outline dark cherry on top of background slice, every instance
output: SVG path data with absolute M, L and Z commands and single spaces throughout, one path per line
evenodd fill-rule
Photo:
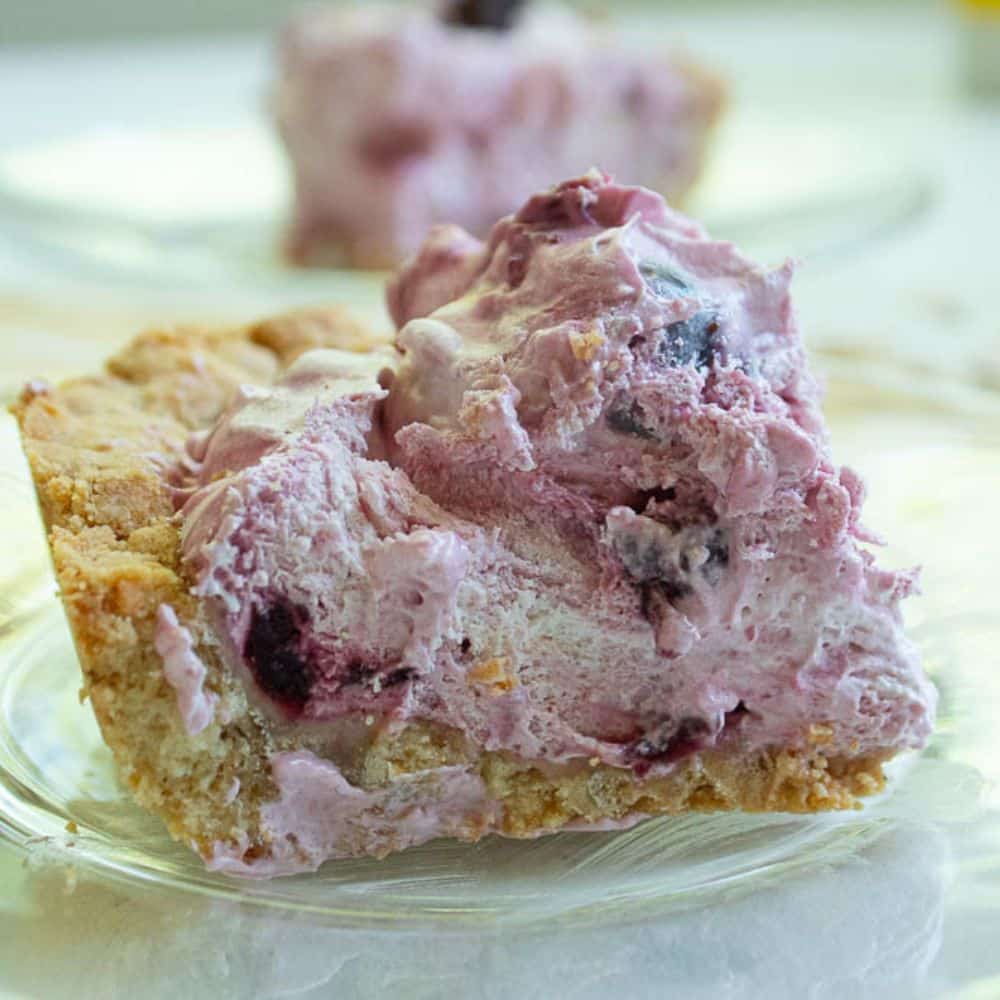
M 451 0 L 445 6 L 443 17 L 446 23 L 464 26 L 501 30 L 507 29 L 511 27 L 524 0 Z

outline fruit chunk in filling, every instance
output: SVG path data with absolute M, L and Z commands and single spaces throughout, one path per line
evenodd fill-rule
M 283 721 L 328 722 L 361 716 L 387 723 L 423 720 L 450 726 L 481 747 L 550 762 L 592 759 L 654 775 L 701 748 L 739 744 L 742 749 L 806 746 L 812 724 L 828 726 L 830 756 L 889 752 L 925 742 L 935 697 L 901 628 L 898 603 L 913 587 L 913 575 L 878 569 L 858 520 L 864 490 L 856 474 L 834 465 L 789 300 L 790 265 L 761 269 L 647 192 L 593 172 L 533 197 L 481 243 L 452 227 L 439 227 L 389 286 L 389 306 L 399 329 L 395 351 L 367 358 L 329 350 L 304 355 L 273 390 L 245 390 L 209 435 L 191 444 L 197 477 L 184 508 L 183 554 L 215 612 L 224 644 L 267 710 Z

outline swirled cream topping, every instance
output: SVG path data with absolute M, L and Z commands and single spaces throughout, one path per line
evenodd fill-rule
M 395 351 L 374 357 L 323 350 L 303 356 L 274 389 L 246 389 L 207 437 L 192 443 L 198 481 L 184 508 L 184 558 L 216 611 L 225 646 L 261 701 L 283 723 L 339 723 L 363 717 L 383 728 L 421 719 L 457 729 L 475 746 L 554 764 L 592 758 L 642 774 L 665 772 L 687 755 L 707 747 L 805 747 L 821 725 L 827 754 L 851 756 L 921 746 L 930 732 L 936 696 L 901 628 L 899 602 L 914 588 L 914 575 L 878 568 L 859 520 L 864 488 L 855 472 L 834 464 L 789 299 L 791 265 L 763 269 L 667 207 L 659 196 L 592 172 L 533 197 L 481 243 L 450 227 L 438 228 L 391 283 L 387 298 L 398 329 Z

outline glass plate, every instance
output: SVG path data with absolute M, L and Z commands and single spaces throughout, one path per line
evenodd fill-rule
M 657 819 L 623 833 L 562 834 L 525 843 L 490 837 L 476 846 L 439 841 L 385 859 L 332 862 L 313 875 L 257 883 L 209 873 L 189 850 L 172 842 L 159 822 L 134 806 L 118 785 L 89 708 L 78 703 L 79 675 L 68 631 L 48 580 L 41 534 L 24 471 L 3 486 L 0 505 L 21 563 L 6 561 L 0 599 L 0 833 L 39 861 L 95 870 L 115 879 L 317 915 L 341 924 L 405 926 L 438 921 L 444 928 L 559 920 L 623 922 L 652 907 L 682 907 L 852 854 L 901 819 L 958 818 L 975 807 L 982 775 L 997 777 L 994 720 L 1000 712 L 1000 681 L 989 657 L 1000 642 L 991 578 L 1000 559 L 1000 534 L 984 529 L 991 504 L 1000 493 L 1000 399 L 955 389 L 953 400 L 938 383 L 922 385 L 915 374 L 869 367 L 869 381 L 860 384 L 848 358 L 825 360 L 830 383 L 828 409 L 839 454 L 864 472 L 872 489 L 866 522 L 891 534 L 895 546 L 882 554 L 886 563 L 905 566 L 925 559 L 924 596 L 909 603 L 909 624 L 942 691 L 941 718 L 934 740 L 922 757 L 894 763 L 889 791 L 857 813 L 809 817 L 725 815 Z M 15 436 L 8 422 L 1 438 L 3 467 L 15 467 Z
M 292 269 L 283 263 L 279 250 L 291 195 L 283 156 L 269 126 L 255 117 L 237 117 L 219 126 L 94 129 L 0 152 L 0 205 L 4 228 L 49 268 L 156 286 L 182 285 L 189 290 L 239 287 L 301 299 L 344 296 L 381 297 L 381 279 L 366 280 L 356 271 Z M 825 109 L 734 107 L 719 131 L 706 172 L 688 208 L 716 237 L 730 239 L 762 260 L 826 257 L 849 253 L 916 220 L 932 202 L 933 185 L 912 166 L 906 144 L 887 135 L 884 119 L 859 114 L 858 109 Z M 780 164 L 780 183 L 776 183 L 775 164 Z

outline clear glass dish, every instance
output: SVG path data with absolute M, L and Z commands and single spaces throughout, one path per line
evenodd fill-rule
M 933 742 L 914 767 L 913 757 L 894 762 L 889 791 L 857 813 L 803 817 L 726 815 L 658 819 L 623 833 L 562 834 L 527 843 L 490 838 L 476 845 L 435 842 L 386 859 L 332 862 L 313 875 L 253 883 L 207 872 L 192 852 L 170 840 L 160 823 L 134 805 L 120 787 L 88 706 L 78 703 L 79 676 L 72 645 L 52 584 L 26 471 L 11 474 L 0 495 L 10 551 L 0 583 L 0 835 L 43 860 L 89 869 L 131 883 L 166 886 L 221 899 L 312 914 L 343 924 L 403 927 L 431 921 L 458 928 L 493 923 L 520 925 L 555 919 L 620 922 L 643 913 L 647 906 L 682 906 L 850 854 L 880 835 L 894 818 L 962 813 L 978 796 L 980 775 L 996 777 L 998 766 L 992 720 L 1000 708 L 1000 680 L 988 659 L 1000 640 L 991 580 L 1000 559 L 1000 534 L 982 530 L 1000 488 L 1000 398 L 959 386 L 947 387 L 896 368 L 867 368 L 861 383 L 849 358 L 823 359 L 829 382 L 828 410 L 839 455 L 862 471 L 871 486 L 866 522 L 894 541 L 882 558 L 895 566 L 924 562 L 924 593 L 908 610 L 909 625 L 942 692 L 941 717 Z M 4 467 L 16 467 L 16 437 L 9 421 L 0 440 Z

